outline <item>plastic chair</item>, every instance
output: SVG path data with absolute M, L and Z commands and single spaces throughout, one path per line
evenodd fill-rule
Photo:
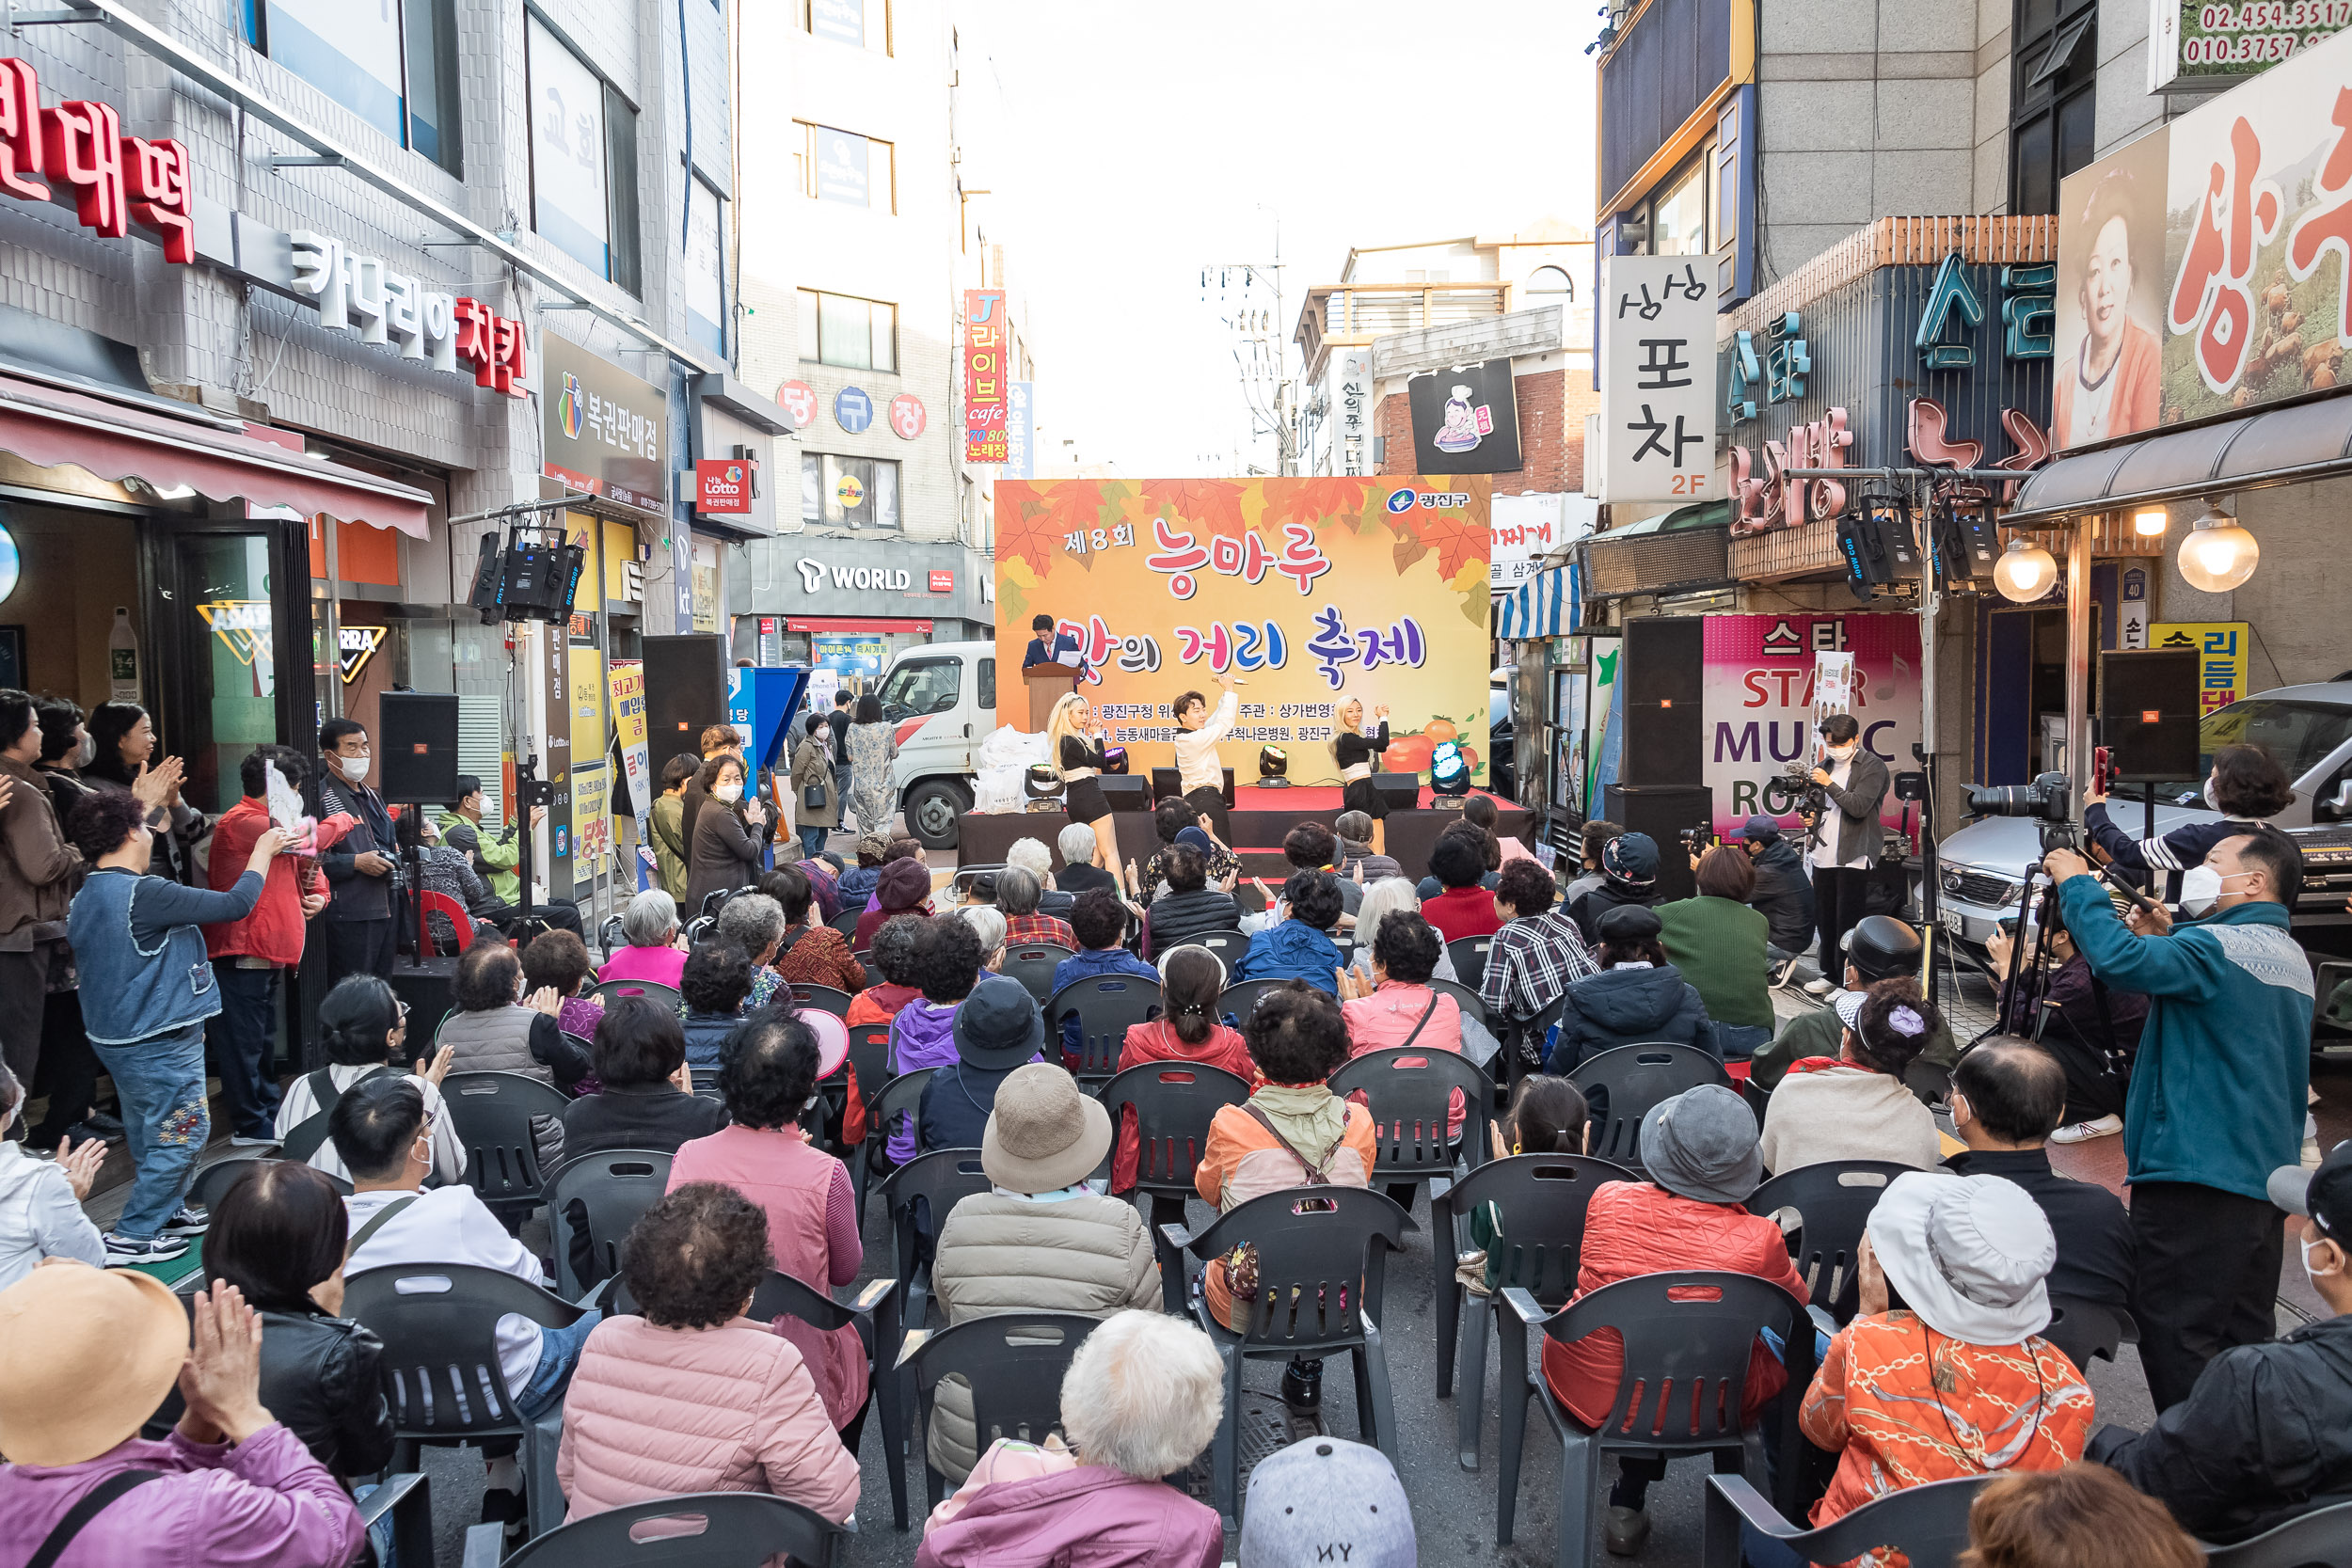
M 254 1167 L 278 1163 L 277 1156 L 245 1157 L 225 1158 L 203 1167 L 195 1179 L 185 1198 L 188 1205 L 206 1210 L 214 1208 L 232 1184 Z M 354 1189 L 349 1180 L 329 1175 L 329 1179 L 342 1196 L 348 1196 Z
M 1877 1498 L 1824 1527 L 1814 1528 L 1792 1524 L 1743 1477 L 1718 1474 L 1707 1478 L 1701 1568 L 1740 1568 L 1742 1525 L 1782 1544 L 1806 1562 L 1839 1562 L 1879 1546 L 1896 1547 L 1908 1557 L 1912 1568 L 1949 1568 L 1968 1544 L 1968 1516 L 1979 1493 L 1999 1477 L 1992 1474 L 1961 1477 L 1896 1491 Z
M 810 1009 L 830 1014 L 844 1021 L 853 998 L 850 993 L 834 987 L 805 982 L 787 982 L 797 1009 Z
M 1499 1020 L 1489 1015 L 1489 1026 L 1501 1038 L 1502 1049 L 1498 1054 L 1504 1067 L 1502 1082 L 1506 1102 L 1521 1080 L 1540 1062 L 1549 1032 L 1561 1022 L 1565 1009 L 1565 993 L 1535 1013 L 1525 1017 L 1508 1017 Z
M 1783 1226 L 1790 1255 L 1814 1304 L 1825 1308 L 1840 1327 L 1858 1312 L 1858 1251 L 1867 1218 L 1889 1181 L 1914 1167 L 1887 1162 L 1846 1161 L 1805 1166 L 1771 1179 L 1756 1189 L 1744 1206 L 1751 1213 L 1771 1216 L 1784 1209 L 1795 1211 L 1800 1224 L 1793 1229 Z
M 1003 975 L 1019 980 L 1042 1006 L 1054 994 L 1053 976 L 1061 960 L 1075 956 L 1071 949 L 1050 943 L 1024 943 L 1009 947 L 1000 971 Z
M 1245 1028 L 1260 998 L 1263 995 L 1297 983 L 1289 979 L 1262 979 L 1229 984 L 1220 994 L 1216 1006 L 1219 1022 L 1230 1016 L 1235 1021 L 1238 1026 Z
M 1007 868 L 1006 863 L 962 864 L 951 876 L 947 890 L 950 902 L 960 905 L 969 896 L 971 886 L 980 877 L 993 875 Z
M 923 1069 L 886 1079 L 879 1087 L 864 1090 L 867 1112 L 866 1136 L 857 1169 L 870 1180 L 874 1177 L 886 1177 L 891 1173 L 886 1164 L 888 1137 L 894 1123 L 903 1115 L 914 1124 L 919 1157 L 919 1106 L 922 1091 L 936 1069 Z M 859 1192 L 861 1231 L 863 1227 L 863 1187 Z
M 2087 1377 L 2091 1358 L 2113 1362 L 2119 1344 L 2139 1342 L 2137 1323 L 2127 1311 L 2086 1299 L 2052 1293 L 2049 1298 L 2053 1320 L 2041 1336 L 2063 1352 Z
M 1161 957 L 1180 946 L 1196 944 L 1213 951 L 1225 964 L 1229 974 L 1247 950 L 1250 939 L 1247 934 L 1233 929 L 1200 933 L 1158 947 L 1154 950 Z
M 1357 945 L 1352 938 L 1332 937 L 1333 944 L 1340 954 L 1340 967 L 1344 968 L 1352 964 Z
M 1516 1332 L 1519 1338 L 1516 1365 L 1526 1364 L 1525 1329 L 1505 1315 L 1502 1289 L 1518 1287 L 1549 1310 L 1565 1304 L 1575 1291 L 1586 1211 L 1594 1194 L 1604 1182 L 1640 1180 L 1633 1172 L 1607 1162 L 1576 1155 L 1536 1154 L 1494 1159 L 1467 1173 L 1441 1195 L 1433 1188 L 1433 1238 L 1453 1237 L 1456 1259 L 1474 1250 L 1469 1228 L 1470 1216 L 1484 1204 L 1494 1203 L 1502 1215 L 1500 1233 L 1487 1257 L 1499 1262 L 1496 1291 L 1463 1315 L 1468 1286 L 1440 1278 L 1437 1290 L 1437 1395 L 1452 1395 L 1458 1324 L 1462 1367 L 1457 1419 L 1461 1466 L 1476 1471 L 1483 1426 L 1484 1374 L 1490 1316 L 1498 1333 Z
M 386 1474 L 366 1497 L 354 1501 L 363 1528 L 372 1528 L 389 1515 L 391 1522 L 394 1560 L 405 1568 L 411 1563 L 433 1568 L 435 1559 L 430 1493 L 427 1476 L 420 1472 Z
M 1222 1515 L 1239 1521 L 1238 1457 L 1242 1370 L 1247 1358 L 1306 1356 L 1314 1359 L 1345 1350 L 1353 1363 L 1362 1437 L 1396 1462 L 1398 1433 L 1381 1333 L 1387 1255 L 1402 1248 L 1404 1235 L 1418 1228 L 1408 1213 L 1381 1193 L 1349 1187 L 1317 1186 L 1272 1193 L 1243 1202 L 1194 1236 L 1172 1224 L 1162 1228 L 1168 1243 L 1207 1262 L 1248 1242 L 1258 1246 L 1261 1288 L 1248 1305 L 1247 1328 L 1236 1332 L 1211 1318 L 1205 1296 L 1194 1302 L 1196 1316 L 1216 1344 L 1227 1373 L 1224 1410 L 1213 1449 L 1216 1500 Z
M 642 997 L 673 1009 L 683 1006 L 682 995 L 677 989 L 653 982 L 630 979 L 616 979 L 599 984 L 587 994 L 608 1009 L 614 1000 L 624 997 Z
M 1731 1081 L 1719 1061 L 1708 1052 L 1688 1045 L 1663 1042 L 1615 1047 L 1590 1056 L 1566 1077 L 1591 1099 L 1597 1090 L 1607 1095 L 1606 1118 L 1597 1118 L 1587 1146 L 1591 1155 L 1641 1170 L 1639 1142 L 1641 1120 L 1658 1103 L 1690 1088 L 1711 1083 L 1730 1086 Z
M 1426 983 L 1432 990 L 1454 998 L 1464 1018 L 1487 1025 L 1487 1020 L 1484 1005 L 1474 989 L 1457 982 L 1434 977 Z
M 1185 1200 L 1196 1195 L 1196 1170 L 1216 1111 L 1247 1102 L 1251 1090 L 1247 1081 L 1219 1068 L 1159 1059 L 1120 1070 L 1104 1085 L 1100 1097 L 1116 1133 L 1127 1110 L 1135 1113 L 1137 1154 L 1136 1192 L 1151 1200 L 1150 1220 L 1163 1280 L 1164 1309 L 1171 1314 L 1183 1311 L 1184 1279 L 1181 1258 L 1162 1234 L 1161 1226 L 1183 1223 Z
M 569 1101 L 553 1087 L 518 1072 L 471 1071 L 450 1073 L 441 1085 L 445 1107 L 468 1157 L 464 1179 L 485 1204 L 494 1208 L 530 1208 L 544 1200 L 546 1174 L 541 1168 L 533 1129 L 533 1118 L 545 1117 L 560 1119 Z
M 563 1525 L 531 1541 L 502 1560 L 506 1568 L 755 1568 L 778 1554 L 816 1568 L 833 1568 L 840 1562 L 849 1530 L 799 1505 L 763 1492 L 713 1492 L 665 1498 L 616 1508 Z M 464 1568 L 500 1568 L 500 1526 L 473 1526 L 466 1535 Z M 639 1540 L 637 1528 L 654 1521 L 675 1521 Z
M 634 1224 L 665 1195 L 672 1160 L 670 1152 L 616 1148 L 568 1158 L 555 1174 L 547 1194 L 558 1293 L 576 1300 L 597 1281 L 618 1275 L 622 1243 Z M 582 1279 L 575 1270 L 572 1243 L 582 1232 L 596 1263 L 596 1278 Z M 584 1212 L 577 1223 L 566 1211 L 574 1201 L 581 1205 Z
M 1062 1019 L 1074 1014 L 1079 1022 L 1081 1048 L 1077 1060 L 1067 1064 L 1083 1085 L 1097 1090 L 1117 1073 L 1128 1027 L 1159 1018 L 1163 1010 L 1161 987 L 1155 982 L 1132 974 L 1104 974 L 1081 977 L 1058 989 L 1045 1005 L 1043 1013 L 1049 1046 L 1058 1046 L 1063 1037 Z
M 1452 962 L 1457 981 L 1474 993 L 1481 986 L 1487 957 L 1493 939 L 1491 934 L 1453 939 L 1446 943 L 1446 951 Z
M 452 895 L 430 890 L 419 890 L 421 904 L 420 915 L 424 921 L 424 927 L 434 943 L 434 951 L 439 951 L 440 939 L 430 924 L 430 916 L 438 914 L 449 922 L 454 945 L 450 951 L 462 954 L 472 944 L 475 932 L 474 924 L 462 902 Z
M 952 1374 L 970 1386 L 980 1451 L 1000 1436 L 1040 1443 L 1060 1425 L 1060 1385 L 1077 1350 L 1098 1322 L 1078 1314 L 1015 1312 L 973 1319 L 915 1341 L 904 1353 L 897 1370 L 914 1385 L 920 1418 L 913 1430 L 922 1444 L 929 1506 L 935 1509 L 951 1489 L 930 1460 L 928 1438 L 940 1381 Z
M 2236 1544 L 2199 1547 L 2207 1554 L 2207 1568 L 2352 1568 L 2352 1503 L 2343 1503 L 2306 1513 Z
M 1751 1460 L 1761 1474 L 1763 1434 L 1741 1427 L 1741 1394 L 1759 1331 L 1770 1329 L 1783 1341 L 1788 1386 L 1801 1391 L 1810 1385 L 1815 1364 L 1815 1326 L 1803 1303 L 1782 1288 L 1744 1274 L 1674 1270 L 1617 1281 L 1549 1316 L 1524 1290 L 1506 1289 L 1503 1299 L 1521 1323 L 1565 1346 L 1602 1327 L 1616 1330 L 1623 1343 L 1621 1372 L 1608 1415 L 1598 1428 L 1588 1428 L 1557 1401 L 1536 1359 L 1531 1366 L 1513 1354 L 1522 1338 L 1503 1335 L 1497 1544 L 1511 1543 L 1529 1400 L 1538 1401 L 1562 1443 L 1554 1560 L 1558 1568 L 1589 1568 L 1605 1451 L 1629 1449 L 1652 1454 L 1711 1453 L 1720 1474 Z M 1804 1445 L 1789 1402 L 1780 1423 L 1777 1470 L 1785 1504 L 1791 1507 Z
M 931 1294 L 930 1240 L 934 1243 L 949 1213 L 962 1197 L 990 1191 L 992 1186 L 976 1148 L 927 1152 L 897 1168 L 881 1188 L 894 1233 L 896 1298 L 902 1332 L 926 1328 Z
M 827 923 L 834 931 L 853 940 L 864 911 L 862 908 L 855 910 L 845 910 Z
M 861 1098 L 866 1109 L 870 1132 L 878 1093 L 890 1079 L 887 1064 L 891 1024 L 883 1022 L 849 1026 L 850 1052 L 845 1068 L 855 1076 Z M 843 1152 L 851 1172 L 859 1229 L 863 1234 L 868 1167 L 864 1145 Z

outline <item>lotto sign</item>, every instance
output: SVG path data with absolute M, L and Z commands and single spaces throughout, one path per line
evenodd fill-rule
M 1004 359 L 1009 334 L 1006 331 L 1004 293 L 996 290 L 968 290 L 964 292 L 964 462 L 971 464 L 1007 464 L 1007 436 L 1009 388 Z
M 709 515 L 743 515 L 753 511 L 753 465 L 738 459 L 704 459 L 696 461 L 697 510 Z
M 1715 314 L 1709 286 L 1688 257 L 1613 256 L 1604 259 L 1600 300 L 1602 348 L 1601 422 L 1605 439 L 1601 501 L 1686 500 L 1712 496 L 1716 390 Z
M 920 436 L 927 426 L 927 412 L 920 399 L 912 393 L 900 393 L 892 400 L 889 408 L 889 422 L 894 433 L 903 439 L 912 440 Z
M 806 429 L 815 420 L 818 408 L 817 395 L 811 387 L 800 380 L 787 380 L 779 386 L 775 400 L 790 415 L 796 429 Z

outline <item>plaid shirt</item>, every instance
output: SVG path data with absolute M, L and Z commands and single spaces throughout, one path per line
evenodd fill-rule
M 1532 1017 L 1559 998 L 1570 983 L 1598 972 L 1576 923 L 1563 904 L 1538 916 L 1511 920 L 1493 935 L 1480 988 L 1480 999 L 1491 1019 Z
M 1007 947 L 1024 944 L 1047 943 L 1061 945 L 1075 954 L 1081 947 L 1070 924 L 1057 917 L 1041 914 L 1007 917 Z

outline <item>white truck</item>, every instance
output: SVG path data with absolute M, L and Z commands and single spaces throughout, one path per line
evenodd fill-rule
M 928 848 L 953 848 L 959 842 L 960 817 L 974 806 L 975 749 L 996 728 L 997 656 L 993 641 L 930 643 L 907 649 L 893 657 L 877 689 L 885 719 L 893 723 L 898 752 L 894 776 L 908 831 Z

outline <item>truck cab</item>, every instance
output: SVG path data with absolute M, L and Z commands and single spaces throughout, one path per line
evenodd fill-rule
M 897 654 L 883 673 L 877 690 L 885 720 L 893 724 L 898 751 L 894 778 L 909 832 L 928 848 L 953 848 L 959 842 L 960 817 L 973 806 L 974 749 L 996 727 L 997 656 L 993 641 L 925 644 Z

